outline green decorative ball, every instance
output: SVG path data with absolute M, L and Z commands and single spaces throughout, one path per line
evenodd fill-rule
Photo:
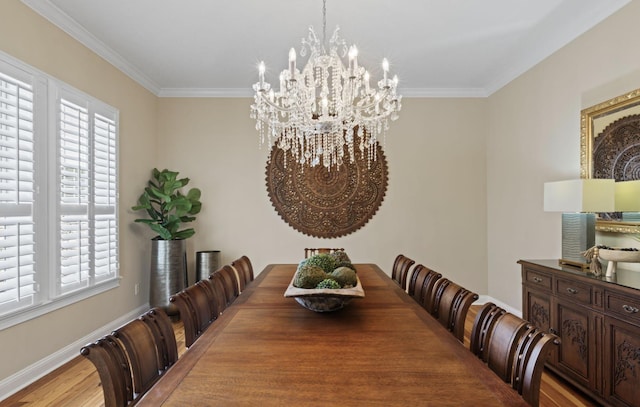
M 316 287 L 318 283 L 322 281 L 327 278 L 327 274 L 321 267 L 313 265 L 306 264 L 298 268 L 293 281 L 293 286 L 300 288 L 312 289 Z
M 332 272 L 336 267 L 336 263 L 334 258 L 329 254 L 323 253 L 321 254 L 313 255 L 306 260 L 306 265 L 313 265 L 321 267 L 326 273 Z
M 330 278 L 327 278 L 318 283 L 316 287 L 318 289 L 340 289 L 341 285 L 336 281 Z
M 353 269 L 346 267 L 338 267 L 334 271 L 330 273 L 331 277 L 335 279 L 342 287 L 346 288 L 353 287 L 357 285 L 357 278 L 356 273 Z

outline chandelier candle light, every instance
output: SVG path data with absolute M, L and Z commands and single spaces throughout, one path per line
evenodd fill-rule
M 265 79 L 265 63 L 259 62 L 259 81 L 252 86 L 255 92 L 254 103 L 251 107 L 251 118 L 256 119 L 256 126 L 261 144 L 275 145 L 282 150 L 289 151 L 297 162 L 314 167 L 320 163 L 328 169 L 341 166 L 346 152 L 353 163 L 355 148 L 359 149 L 368 166 L 376 159 L 376 147 L 379 136 L 384 136 L 389 127 L 389 120 L 396 120 L 401 107 L 401 97 L 396 94 L 398 79 L 396 75 L 389 79 L 389 62 L 384 58 L 382 63 L 383 77 L 378 83 L 378 89 L 370 87 L 370 73 L 358 64 L 358 50 L 354 45 L 347 47 L 346 42 L 337 35 L 340 28 L 336 28 L 326 49 L 326 0 L 323 0 L 323 37 L 321 42 L 311 26 L 307 38 L 303 38 L 300 55 L 304 57 L 309 52 L 309 59 L 301 72 L 296 65 L 297 54 L 293 48 L 289 51 L 288 69 L 281 71 L 279 78 L 279 90 L 275 91 Z M 342 60 L 348 53 L 348 65 L 343 64 Z

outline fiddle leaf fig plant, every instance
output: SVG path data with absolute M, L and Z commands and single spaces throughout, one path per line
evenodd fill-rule
M 145 210 L 149 217 L 136 219 L 135 222 L 146 224 L 159 235 L 153 238 L 159 240 L 172 240 L 187 239 L 195 234 L 195 230 L 191 228 L 179 230 L 183 224 L 196 220 L 195 215 L 199 213 L 202 205 L 200 201 L 201 191 L 197 188 L 191 188 L 185 196 L 180 190 L 190 182 L 189 178 L 178 179 L 178 172 L 165 169 L 160 171 L 154 167 L 152 174 L 152 178 L 138 200 L 138 204 L 132 207 L 133 211 Z

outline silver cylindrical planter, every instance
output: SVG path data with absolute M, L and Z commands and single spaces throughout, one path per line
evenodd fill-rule
M 159 306 L 164 308 L 169 315 L 177 315 L 177 309 L 169 301 L 169 297 L 185 288 L 187 284 L 187 269 L 186 246 L 186 240 L 152 240 L 151 266 L 150 281 L 150 306 L 153 307 Z
M 217 270 L 220 266 L 220 251 L 216 250 L 211 250 L 209 251 L 200 251 L 196 252 L 196 281 L 205 280 L 209 278 L 210 274 Z

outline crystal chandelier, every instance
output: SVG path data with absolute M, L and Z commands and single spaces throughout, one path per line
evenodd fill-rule
M 382 62 L 383 77 L 378 83 L 377 89 L 370 86 L 370 73 L 357 62 L 358 52 L 356 46 L 347 47 L 346 42 L 337 35 L 340 28 L 336 28 L 326 49 L 326 0 L 323 0 L 323 37 L 321 42 L 311 26 L 307 38 L 303 38 L 300 55 L 304 57 L 309 53 L 309 59 L 301 72 L 296 66 L 296 52 L 292 47 L 289 53 L 289 66 L 279 75 L 279 90 L 275 91 L 265 79 L 265 62 L 259 63 L 259 81 L 252 86 L 255 92 L 254 103 L 251 107 L 251 118 L 256 119 L 256 126 L 261 144 L 275 145 L 282 150 L 289 151 L 296 161 L 313 167 L 320 164 L 329 169 L 341 166 L 346 153 L 353 163 L 355 148 L 359 149 L 368 166 L 376 159 L 376 148 L 379 136 L 384 136 L 389 127 L 389 120 L 396 120 L 401 107 L 401 96 L 396 95 L 397 77 L 389 78 L 389 62 L 384 58 Z M 347 66 L 341 61 L 348 54 Z

